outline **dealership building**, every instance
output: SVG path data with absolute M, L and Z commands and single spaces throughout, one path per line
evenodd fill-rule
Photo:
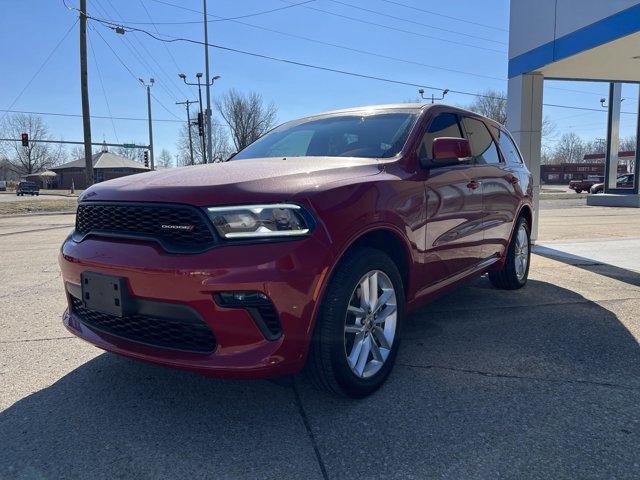
M 544 79 L 606 82 L 609 86 L 607 134 L 607 145 L 605 157 L 605 195 L 589 196 L 587 203 L 593 205 L 640 206 L 637 174 L 634 189 L 622 190 L 615 187 L 618 169 L 619 131 L 623 83 L 640 83 L 640 0 L 511 0 L 509 49 L 507 125 L 518 143 L 534 178 L 536 205 L 539 197 L 541 179 L 540 174 Z M 640 149 L 636 148 L 634 171 L 638 171 Z M 639 104 L 624 106 L 638 116 Z M 532 234 L 535 239 L 537 231 L 537 218 Z

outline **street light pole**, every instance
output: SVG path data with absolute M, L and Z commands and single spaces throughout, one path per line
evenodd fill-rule
M 202 130 L 204 126 L 202 123 L 202 118 L 198 121 L 200 129 L 201 127 L 200 133 L 202 145 L 202 151 L 203 163 L 206 164 L 207 160 L 206 141 L 204 133 Z M 199 98 L 200 110 L 201 117 L 203 114 L 202 93 L 201 90 L 201 81 L 202 73 L 196 74 L 197 80 Z
M 209 55 L 208 46 L 208 27 L 207 0 L 203 0 L 204 8 L 204 37 L 205 59 L 205 70 L 206 92 L 207 107 L 206 110 L 206 123 L 207 145 L 207 155 L 209 159 L 213 161 L 212 142 L 211 95 L 210 89 L 213 82 L 210 82 Z
M 149 143 L 150 169 L 155 171 L 154 157 L 153 140 L 152 121 L 151 98 L 150 88 L 156 81 L 151 77 L 148 85 L 141 77 L 139 80 L 144 87 L 145 85 L 147 92 L 148 114 Z
M 188 138 L 189 142 L 190 160 L 190 165 L 194 165 L 193 147 L 192 140 L 191 126 L 190 113 L 190 105 L 198 101 L 192 101 L 188 100 L 183 102 L 176 102 L 177 105 L 186 105 L 187 116 Z
M 184 73 L 180 73 L 179 76 L 184 82 L 187 85 L 194 86 L 198 87 L 200 110 L 201 117 L 203 117 L 203 121 L 206 114 L 203 113 L 203 108 L 201 87 L 202 87 L 201 79 L 203 75 L 202 73 L 196 73 L 197 83 L 191 83 L 186 80 L 186 76 Z M 203 158 L 203 163 L 207 164 L 207 157 L 212 158 L 212 157 L 208 155 L 207 146 L 205 139 L 205 131 L 199 134 L 202 136 Z M 210 120 L 209 118 L 208 125 L 205 129 L 209 139 L 209 143 L 211 146 L 211 127 Z M 206 85 L 207 89 L 217 80 L 221 78 L 219 75 L 215 75 Z M 202 124 L 201 127 L 205 127 Z

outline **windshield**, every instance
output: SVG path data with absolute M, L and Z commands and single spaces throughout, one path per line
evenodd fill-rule
M 397 155 L 402 149 L 417 115 L 415 112 L 396 112 L 385 113 L 332 115 L 328 117 L 295 121 L 284 124 L 268 133 L 238 153 L 232 160 L 268 157 L 329 156 L 338 157 L 388 158 Z

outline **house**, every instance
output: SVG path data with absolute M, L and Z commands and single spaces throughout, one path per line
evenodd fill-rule
M 95 183 L 134 174 L 145 172 L 151 170 L 140 163 L 115 154 L 108 151 L 107 147 L 103 146 L 101 151 L 93 155 L 92 159 Z M 86 188 L 85 172 L 85 158 L 80 159 L 51 168 L 51 171 L 55 172 L 57 176 L 57 186 L 61 189 L 70 189 L 72 185 L 77 189 L 82 189 Z

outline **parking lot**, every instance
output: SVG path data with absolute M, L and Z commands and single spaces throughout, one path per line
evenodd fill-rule
M 274 478 L 334 479 L 349 478 L 640 478 L 640 232 L 640 210 L 592 208 L 573 200 L 557 209 L 551 201 L 542 201 L 540 236 L 527 287 L 517 292 L 494 290 L 484 277 L 410 316 L 396 367 L 387 384 L 376 394 L 362 401 L 336 399 L 314 390 L 303 377 L 286 386 L 264 381 L 221 381 L 135 362 L 99 350 L 71 336 L 59 321 L 65 305 L 57 262 L 58 249 L 73 223 L 73 214 L 0 218 L 0 264 L 3 269 L 0 313 L 0 478 Z

